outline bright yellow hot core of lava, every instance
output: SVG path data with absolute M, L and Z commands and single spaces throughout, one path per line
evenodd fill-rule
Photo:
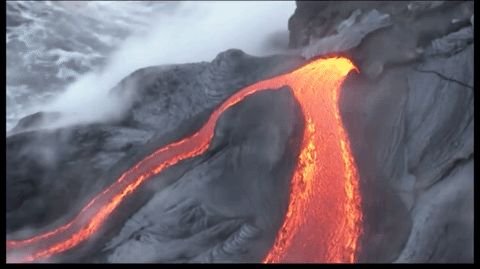
M 279 88 L 289 86 L 301 107 L 306 121 L 300 155 L 291 183 L 289 203 L 286 216 L 272 248 L 263 262 L 355 262 L 362 219 L 357 172 L 350 149 L 349 141 L 341 120 L 339 109 L 339 97 L 341 85 L 349 72 L 356 68 L 349 59 L 336 57 L 315 60 L 292 72 L 259 82 L 238 91 L 217 108 L 203 127 L 193 135 L 159 149 L 122 174 L 118 180 L 88 203 L 72 221 L 52 231 L 38 235 L 28 239 L 7 241 L 7 254 L 13 262 L 28 262 L 45 259 L 73 248 L 88 239 L 97 232 L 115 209 L 146 180 L 183 160 L 203 154 L 209 147 L 218 120 L 222 113 L 248 96 L 262 90 Z

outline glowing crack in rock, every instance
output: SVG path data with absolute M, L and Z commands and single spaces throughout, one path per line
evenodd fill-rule
M 84 242 L 97 232 L 115 209 L 146 180 L 183 160 L 200 155 L 207 151 L 214 134 L 216 123 L 224 111 L 238 103 L 248 96 L 260 91 L 270 89 L 277 89 L 288 85 L 299 104 L 306 120 L 299 158 L 291 182 L 289 202 L 287 212 L 273 246 L 264 259 L 263 263 L 294 262 L 320 262 L 324 263 L 345 262 L 355 262 L 358 254 L 362 218 L 358 174 L 350 148 L 349 141 L 340 116 L 339 101 L 341 85 L 349 72 L 356 69 L 350 60 L 338 56 L 325 59 L 316 59 L 291 72 L 258 82 L 240 90 L 230 97 L 215 110 L 202 128 L 191 136 L 165 146 L 159 149 L 122 174 L 119 179 L 102 192 L 94 197 L 70 222 L 52 231 L 22 240 L 7 240 L 7 256 L 11 262 L 27 262 L 40 261 L 73 248 Z

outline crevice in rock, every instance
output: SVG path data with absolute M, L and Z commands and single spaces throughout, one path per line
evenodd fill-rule
M 438 177 L 438 179 L 434 181 L 429 185 L 425 187 L 424 191 L 426 191 L 430 189 L 431 187 L 440 182 L 444 179 L 450 176 L 456 169 L 457 168 L 460 166 L 466 165 L 469 162 L 473 160 L 474 153 L 473 150 L 470 154 L 470 155 L 465 158 L 459 158 L 454 161 L 453 162 L 445 171 L 442 175 Z
M 431 70 L 426 70 L 420 69 L 417 67 L 413 67 L 414 70 L 421 73 L 431 73 L 436 75 L 445 80 L 456 83 L 462 86 L 469 88 L 473 90 L 473 86 L 470 85 L 461 81 L 451 78 L 448 77 L 444 75 L 437 71 Z

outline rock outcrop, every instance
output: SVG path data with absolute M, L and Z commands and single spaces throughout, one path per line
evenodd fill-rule
M 298 106 L 289 91 L 285 89 L 273 92 L 267 91 L 253 96 L 228 111 L 220 118 L 212 145 L 208 152 L 199 157 L 179 164 L 151 179 L 118 209 L 99 234 L 87 244 L 70 253 L 56 257 L 56 261 L 103 261 L 118 262 L 253 261 L 261 259 L 272 243 L 279 228 L 288 202 L 288 188 L 300 141 L 303 122 Z M 133 73 L 111 90 L 112 95 L 128 95 L 130 100 L 128 112 L 118 121 L 106 124 L 87 124 L 51 129 L 42 129 L 44 121 L 61 120 L 61 114 L 51 118 L 48 113 L 39 113 L 21 120 L 14 133 L 7 138 L 7 235 L 15 237 L 23 237 L 61 225 L 71 218 L 94 196 L 114 181 L 127 169 L 161 146 L 178 140 L 196 131 L 206 120 L 214 108 L 235 91 L 255 82 L 290 70 L 303 62 L 302 58 L 291 56 L 254 57 L 233 49 L 221 53 L 211 62 L 143 68 Z
M 361 261 L 378 262 L 473 262 L 473 256 L 473 113 L 473 1 L 456 2 L 440 1 L 395 2 L 352 1 L 348 2 L 326 1 L 317 3 L 309 2 L 297 2 L 297 8 L 290 20 L 290 45 L 305 56 L 334 53 L 348 54 L 360 68 L 360 75 L 351 77 L 345 84 L 343 106 L 344 120 L 349 130 L 361 175 L 366 223 Z M 369 13 L 374 24 L 365 24 L 365 19 Z
M 112 96 L 129 96 L 127 112 L 115 122 L 78 125 L 54 129 L 42 129 L 43 122 L 62 119 L 58 114 L 38 113 L 22 119 L 7 140 L 7 234 L 12 237 L 23 237 L 58 226 L 70 218 L 94 195 L 118 178 L 121 173 L 158 147 L 179 139 L 197 130 L 215 107 L 237 90 L 252 83 L 293 69 L 309 58 L 321 55 L 342 54 L 351 57 L 360 70 L 360 74 L 352 74 L 344 84 L 341 106 L 342 116 L 348 131 L 361 179 L 361 190 L 365 221 L 359 262 L 473 262 L 473 52 L 473 2 L 420 1 L 416 2 L 337 1 L 309 2 L 299 1 L 295 12 L 289 22 L 291 52 L 261 59 L 234 49 L 220 53 L 212 62 L 150 67 L 136 71 L 111 90 Z M 154 177 L 114 213 L 100 233 L 87 244 L 58 257 L 58 261 L 131 262 L 259 262 L 271 247 L 287 206 L 288 185 L 296 156 L 303 118 L 291 93 L 286 88 L 275 92 L 266 91 L 252 96 L 226 112 L 219 121 L 212 146 L 206 154 L 181 163 Z

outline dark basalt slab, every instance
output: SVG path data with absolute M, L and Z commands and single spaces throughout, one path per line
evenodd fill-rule
M 293 69 L 303 62 L 301 58 L 290 56 L 253 57 L 238 50 L 229 50 L 220 54 L 210 63 L 187 64 L 144 68 L 135 72 L 112 89 L 111 95 L 128 94 L 131 102 L 125 114 L 113 123 L 85 124 L 53 129 L 42 129 L 42 125 L 37 125 L 43 113 L 30 116 L 22 120 L 15 133 L 7 137 L 7 234 L 12 237 L 24 237 L 59 226 L 73 217 L 88 200 L 117 179 L 120 174 L 157 148 L 182 138 L 199 129 L 213 109 L 237 90 L 255 82 Z M 104 245 L 121 231 L 124 224 L 136 211 L 143 212 L 157 195 L 164 195 L 173 187 L 179 196 L 186 197 L 200 213 L 210 216 L 218 226 L 210 227 L 210 221 L 195 218 L 181 223 L 179 234 L 173 233 L 164 236 L 185 238 L 191 236 L 192 242 L 160 241 L 160 248 L 176 244 L 165 256 L 149 256 L 147 260 L 164 261 L 212 260 L 250 261 L 259 260 L 273 240 L 286 208 L 288 184 L 298 145 L 302 121 L 295 101 L 287 89 L 281 91 L 260 93 L 226 112 L 220 119 L 212 147 L 208 153 L 173 167 L 144 186 L 115 213 L 102 231 L 88 243 L 58 258 L 54 261 L 116 261 L 121 248 L 102 252 Z M 205 230 L 211 243 L 193 250 L 196 255 L 183 255 L 183 249 L 206 240 L 196 238 L 195 229 Z M 180 207 L 177 213 L 166 213 L 172 221 L 190 214 L 190 207 Z M 192 199 L 201 181 L 203 185 L 203 196 Z M 184 179 L 186 174 L 200 173 L 196 178 Z M 131 256 L 131 261 L 142 261 L 142 257 Z M 254 199 L 266 200 L 257 202 L 263 206 L 253 206 Z M 219 195 L 217 202 L 207 200 Z M 259 236 L 249 239 L 252 231 Z M 157 215 L 163 213 L 156 205 Z M 188 184 L 180 189 L 177 184 Z M 161 216 L 157 225 L 163 225 Z M 244 254 L 244 248 L 252 250 Z M 250 190 L 240 193 L 241 188 Z
M 360 69 L 360 74 L 351 74 L 343 87 L 341 110 L 360 174 L 364 219 L 359 262 L 473 262 L 473 35 L 473 2 L 371 2 L 354 2 L 298 2 L 298 7 L 289 24 L 292 47 L 305 46 L 311 38 L 320 39 L 336 34 L 337 26 L 359 8 L 364 14 L 373 9 L 391 16 L 392 25 L 361 37 L 361 42 L 341 53 L 351 56 Z M 271 246 L 286 206 L 286 192 L 301 128 L 297 105 L 287 89 L 274 92 L 267 91 L 254 95 L 225 113 L 219 121 L 212 146 L 206 154 L 181 163 L 153 178 L 118 210 L 97 237 L 81 247 L 60 257 L 62 261 L 130 262 L 258 262 Z M 295 56 L 252 57 L 237 50 L 227 50 L 211 62 L 143 68 L 133 73 L 112 89 L 111 95 L 128 96 L 129 103 L 125 113 L 115 122 L 72 126 L 53 130 L 28 129 L 38 116 L 30 116 L 7 140 L 7 234 L 26 234 L 56 226 L 71 218 L 86 201 L 112 182 L 126 169 L 157 148 L 191 134 L 205 122 L 213 109 L 237 90 L 252 83 L 293 69 L 305 61 Z

